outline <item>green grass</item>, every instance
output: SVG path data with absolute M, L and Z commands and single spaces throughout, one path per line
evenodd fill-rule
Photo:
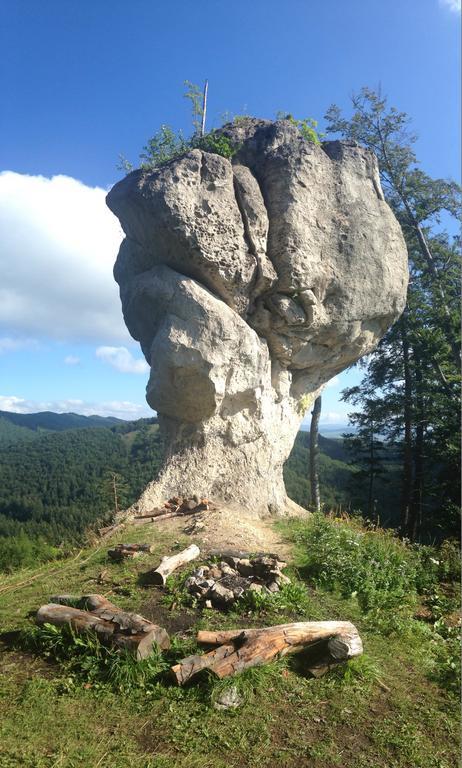
M 154 553 L 122 565 L 108 562 L 105 548 L 82 552 L 77 559 L 61 561 L 6 577 L 0 589 L 0 619 L 3 633 L 8 631 L 0 661 L 0 768 L 121 768 L 129 764 L 135 768 L 287 768 L 344 766 L 348 768 L 452 768 L 457 763 L 459 710 L 449 649 L 459 631 L 448 619 L 455 602 L 447 578 L 455 569 L 433 551 L 408 548 L 382 532 L 362 530 L 356 523 L 316 519 L 279 525 L 285 537 L 293 543 L 293 558 L 287 571 L 293 582 L 277 598 L 242 604 L 227 615 L 185 607 L 174 600 L 164 604 L 158 589 L 143 587 L 139 575 L 157 564 L 160 556 L 191 541 L 185 538 L 174 544 L 173 536 L 149 526 L 129 529 L 113 541 L 153 540 Z M 242 676 L 218 682 L 209 676 L 183 690 L 173 686 L 168 675 L 169 665 L 193 651 L 196 628 L 250 626 L 309 619 L 340 619 L 354 621 L 364 642 L 364 655 L 318 680 L 304 675 L 302 657 L 290 657 L 265 667 L 251 669 Z M 142 610 L 151 599 L 165 622 L 186 621 L 195 625 L 173 636 L 172 649 L 166 654 L 154 654 L 142 664 L 100 646 L 91 638 L 84 640 L 51 628 L 36 629 L 27 614 L 58 592 L 81 594 L 100 590 L 121 607 Z M 244 702 L 239 709 L 222 712 L 212 707 L 222 689 L 236 684 Z M 181 575 L 170 582 L 170 595 L 179 595 Z M 367 559 L 378 559 L 380 574 L 367 568 Z M 424 605 L 428 621 L 416 620 L 413 615 Z M 94 581 L 104 568 L 108 571 L 104 586 Z M 346 536 L 360 544 L 344 547 Z

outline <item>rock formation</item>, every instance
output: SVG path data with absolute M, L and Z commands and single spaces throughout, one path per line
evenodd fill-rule
M 174 494 L 207 496 L 224 501 L 232 499 L 258 514 L 288 510 L 282 471 L 303 417 L 324 383 L 371 350 L 404 308 L 407 282 L 407 254 L 400 227 L 383 197 L 375 155 L 353 142 L 334 141 L 316 145 L 307 141 L 288 120 L 273 122 L 248 118 L 221 129 L 238 149 L 231 160 L 196 149 L 151 172 L 136 170 L 112 188 L 106 202 L 119 218 L 125 233 L 113 274 L 119 285 L 125 322 L 132 336 L 138 340 L 151 369 L 146 400 L 158 414 L 166 448 L 164 467 L 142 496 L 136 508 L 145 511 Z

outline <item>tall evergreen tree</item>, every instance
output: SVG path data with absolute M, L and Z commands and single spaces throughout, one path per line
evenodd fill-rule
M 412 539 L 422 535 L 437 523 L 444 534 L 457 532 L 456 512 L 459 502 L 458 477 L 459 450 L 458 389 L 460 378 L 460 313 L 459 300 L 460 252 L 458 239 L 450 237 L 441 227 L 442 215 L 456 216 L 460 209 L 461 189 L 454 181 L 431 178 L 420 169 L 414 151 L 416 136 L 409 131 L 410 119 L 406 114 L 388 106 L 386 98 L 364 87 L 360 93 L 352 97 L 353 113 L 349 120 L 343 117 L 338 107 L 332 106 L 327 113 L 328 131 L 359 142 L 374 151 L 378 158 L 382 185 L 387 200 L 401 224 L 409 253 L 410 277 L 407 306 L 401 318 L 388 332 L 368 361 L 366 374 L 358 392 L 345 392 L 346 399 L 361 406 L 361 418 L 368 419 L 372 413 L 368 395 L 373 391 L 381 403 L 382 422 L 378 427 L 390 444 L 400 446 L 402 470 L 401 532 Z

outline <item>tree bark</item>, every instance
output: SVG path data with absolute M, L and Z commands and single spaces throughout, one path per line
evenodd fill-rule
M 407 199 L 402 198 L 409 220 L 410 225 L 414 228 L 421 252 L 433 277 L 440 297 L 441 303 L 444 313 L 444 327 L 448 343 L 451 349 L 453 361 L 458 370 L 461 364 L 461 352 L 459 344 L 455 336 L 451 321 L 451 313 L 444 289 L 441 283 L 441 279 L 432 254 L 424 233 L 420 225 L 411 209 Z
M 161 586 L 165 586 L 166 580 L 171 573 L 182 565 L 195 559 L 200 555 L 200 549 L 194 543 L 186 549 L 176 555 L 169 557 L 164 557 L 161 562 L 158 568 L 147 573 L 145 577 L 147 583 Z
M 412 382 L 410 364 L 410 351 L 405 314 L 403 315 L 400 322 L 400 331 L 402 343 L 403 361 L 404 389 L 404 406 L 403 410 L 404 420 L 403 472 L 402 481 L 401 510 L 401 516 L 400 525 L 402 534 L 407 536 L 408 530 L 412 491 Z
M 414 348 L 414 352 L 416 392 L 415 403 L 416 401 L 416 418 L 415 441 L 413 456 L 413 480 L 411 500 L 408 530 L 408 536 L 413 542 L 417 537 L 418 533 L 422 525 L 422 512 L 423 494 L 425 439 L 425 409 L 423 395 L 423 386 L 422 365 L 420 355 L 417 349 Z
M 203 655 L 194 655 L 184 659 L 171 668 L 172 674 L 178 684 L 183 685 L 205 668 L 220 678 L 234 675 L 254 666 L 263 665 L 290 653 L 299 653 L 307 649 L 311 644 L 325 641 L 325 663 L 339 663 L 362 653 L 362 642 L 354 625 L 349 622 L 302 622 L 257 629 L 240 629 L 214 632 L 200 631 L 197 636 L 198 643 L 219 646 L 213 650 Z
M 368 513 L 369 519 L 373 519 L 374 515 L 373 492 L 374 485 L 375 465 L 374 437 L 374 429 L 373 424 L 371 419 L 370 428 L 370 439 L 369 450 L 370 454 L 369 456 L 370 462 L 369 477 L 368 500 Z
M 78 634 L 94 632 L 103 643 L 126 649 L 133 653 L 138 661 L 150 655 L 155 644 L 162 650 L 170 648 L 170 639 L 165 629 L 134 613 L 128 613 L 120 609 L 101 595 L 92 594 L 78 598 L 68 595 L 54 596 L 51 603 L 41 606 L 36 615 L 36 622 L 40 625 L 47 623 L 62 627 L 68 625 Z
M 201 136 L 203 137 L 205 134 L 206 119 L 207 105 L 208 83 L 208 79 L 205 82 L 203 94 L 202 116 L 201 125 Z
M 318 457 L 319 453 L 318 446 L 319 426 L 322 404 L 322 398 L 318 396 L 314 403 L 310 428 L 310 474 L 311 496 L 311 503 L 315 511 L 319 512 L 321 507 L 320 494 L 318 463 Z

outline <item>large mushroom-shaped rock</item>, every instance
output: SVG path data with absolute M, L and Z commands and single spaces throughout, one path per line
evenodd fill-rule
M 114 186 L 106 201 L 119 218 L 125 233 L 113 274 L 119 285 L 125 322 L 132 336 L 139 341 L 151 369 L 146 400 L 158 413 L 166 448 L 164 464 L 159 476 L 147 487 L 135 509 L 143 511 L 176 493 L 206 495 L 225 501 L 234 500 L 258 514 L 288 510 L 282 472 L 303 416 L 324 383 L 371 350 L 404 308 L 408 275 L 406 248 L 399 225 L 383 197 L 375 155 L 353 142 L 309 143 L 289 120 L 273 122 L 248 118 L 221 130 L 238 149 L 231 160 L 196 148 L 152 171 L 135 171 Z

